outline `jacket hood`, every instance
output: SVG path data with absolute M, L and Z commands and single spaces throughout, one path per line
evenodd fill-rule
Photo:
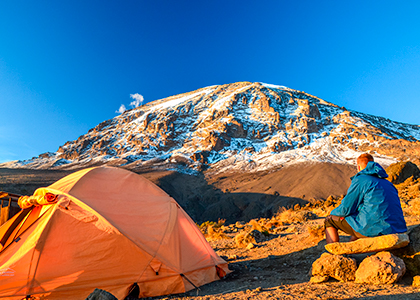
M 378 163 L 374 162 L 368 162 L 366 168 L 357 173 L 352 179 L 360 175 L 368 175 L 375 176 L 379 178 L 383 178 L 383 179 L 388 177 L 388 175 L 386 172 Z

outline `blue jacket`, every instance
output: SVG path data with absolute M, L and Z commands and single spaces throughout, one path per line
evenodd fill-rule
M 386 179 L 388 176 L 383 168 L 378 164 L 374 162 L 369 162 L 367 167 L 352 177 L 352 181 L 346 195 L 339 206 L 332 211 L 331 215 L 344 217 L 350 226 L 357 232 L 365 236 L 370 237 L 395 233 L 402 233 L 407 231 L 407 229 L 397 191 L 393 184 Z

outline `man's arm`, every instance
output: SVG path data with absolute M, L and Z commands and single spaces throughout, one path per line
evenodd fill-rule
M 361 185 L 358 179 L 359 178 L 354 178 L 347 192 L 347 194 L 343 199 L 340 205 L 331 212 L 331 215 L 339 216 L 344 217 L 354 214 L 358 211 L 358 208 L 363 198 L 363 195 Z

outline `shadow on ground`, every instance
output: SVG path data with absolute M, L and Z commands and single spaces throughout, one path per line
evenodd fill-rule
M 304 205 L 309 202 L 300 198 L 283 196 L 278 194 L 254 193 L 237 193 L 225 192 L 208 183 L 203 174 L 191 175 L 175 172 L 177 171 L 160 171 L 156 172 L 139 173 L 159 186 L 179 203 L 196 222 L 215 221 L 219 219 L 225 219 L 227 223 L 233 223 L 237 221 L 248 221 L 251 219 L 261 217 L 270 217 L 277 212 L 279 208 L 284 207 L 288 208 L 297 204 Z M 47 186 L 75 171 L 61 170 L 42 170 L 12 169 L 0 168 L 0 191 L 4 191 L 21 195 L 31 195 L 38 188 Z
M 197 172 L 191 175 L 171 170 L 159 170 L 150 168 L 136 171 L 159 186 L 176 200 L 196 222 L 215 221 L 219 219 L 225 219 L 227 224 L 239 221 L 248 221 L 255 218 L 272 216 L 281 208 L 289 208 L 298 204 L 303 206 L 310 202 L 315 202 L 320 199 L 326 199 L 330 194 L 339 195 L 345 191 L 349 184 L 349 174 L 352 174 L 354 167 L 345 165 L 329 164 L 311 164 L 284 168 L 269 171 L 252 173 L 220 174 L 216 175 L 204 172 Z M 38 187 L 44 187 L 77 170 L 46 170 L 8 169 L 2 168 L 0 172 L 0 190 L 25 195 L 31 195 Z
M 209 184 L 205 177 L 202 173 L 193 175 L 172 172 L 159 177 L 154 174 L 145 173 L 141 174 L 155 183 L 177 201 L 192 218 L 196 222 L 201 223 L 207 221 L 216 221 L 219 219 L 225 219 L 227 224 L 234 223 L 237 221 L 248 221 L 255 218 L 265 217 L 268 218 L 273 216 L 282 207 L 289 208 L 298 204 L 303 206 L 310 202 L 301 198 L 284 196 L 276 192 L 272 194 L 267 193 L 237 192 L 222 191 L 213 184 Z

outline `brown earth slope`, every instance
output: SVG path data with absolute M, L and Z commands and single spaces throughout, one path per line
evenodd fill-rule
M 239 220 L 248 221 L 253 218 L 262 217 L 271 217 L 282 207 L 291 207 L 297 204 L 303 206 L 310 202 L 327 199 L 330 195 L 337 196 L 344 195 L 350 183 L 350 177 L 356 173 L 355 166 L 327 163 L 316 163 L 294 165 L 274 170 L 255 173 L 235 173 L 212 175 L 208 173 L 196 175 L 188 175 L 175 172 L 159 172 L 143 173 L 142 175 L 154 182 L 179 202 L 196 222 L 213 221 L 224 218 L 228 224 Z
M 209 182 L 221 190 L 238 193 L 250 193 L 279 194 L 285 196 L 296 197 L 308 200 L 313 199 L 325 199 L 331 195 L 337 196 L 345 194 L 351 181 L 350 177 L 356 173 L 356 168 L 351 165 L 324 163 L 307 163 L 288 166 L 274 171 L 262 172 L 254 174 L 231 174 L 213 178 L 209 178 Z

